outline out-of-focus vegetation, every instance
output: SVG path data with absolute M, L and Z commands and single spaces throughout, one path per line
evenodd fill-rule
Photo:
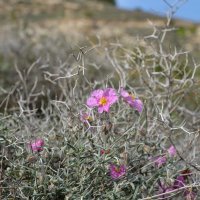
M 97 1 L 111 3 L 109 4 L 115 5 L 115 0 L 97 0 Z
M 98 41 L 97 36 L 100 37 L 103 43 L 110 42 L 114 43 L 118 41 L 127 46 L 132 47 L 139 42 L 143 41 L 136 38 L 148 35 L 152 32 L 152 25 L 146 20 L 148 19 L 161 28 L 164 26 L 166 19 L 137 10 L 132 12 L 118 10 L 113 6 L 96 1 L 64 1 L 60 0 L 38 1 L 1 1 L 0 12 L 1 33 L 0 36 L 0 50 L 1 76 L 5 77 L 0 79 L 4 87 L 9 85 L 10 81 L 6 82 L 14 72 L 14 63 L 18 63 L 20 68 L 28 66 L 37 59 L 39 55 L 43 57 L 48 54 L 50 58 L 54 57 L 52 60 L 59 55 L 59 57 L 64 59 L 72 50 L 78 50 L 78 46 L 89 45 Z M 193 51 L 192 55 L 198 60 L 199 44 L 198 36 L 199 34 L 199 26 L 186 22 L 173 20 L 171 27 L 176 26 L 177 30 L 169 34 L 166 44 L 172 44 L 179 48 L 184 47 L 185 50 Z

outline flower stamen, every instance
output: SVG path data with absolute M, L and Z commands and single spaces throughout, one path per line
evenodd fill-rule
M 107 98 L 106 97 L 102 97 L 99 101 L 99 103 L 102 107 L 103 106 L 107 104 Z
M 132 94 L 130 95 L 133 101 L 135 100 L 135 96 Z
M 115 166 L 114 171 L 115 169 L 115 172 L 119 173 L 121 169 L 120 168 L 120 167 Z

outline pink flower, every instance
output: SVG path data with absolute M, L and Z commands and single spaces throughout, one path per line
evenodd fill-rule
M 43 150 L 44 142 L 44 140 L 42 139 L 36 139 L 36 140 L 32 142 L 29 144 L 32 151 L 35 152 L 39 152 Z
M 171 194 L 165 194 L 171 191 L 173 191 L 173 187 L 169 186 L 167 187 L 163 182 L 162 184 L 159 180 L 158 182 L 159 188 L 158 194 L 164 194 L 158 199 L 165 199 L 169 198 L 169 195 Z
M 137 98 L 134 100 L 133 107 L 140 113 L 141 113 L 143 109 L 143 104 L 141 100 Z
M 158 182 L 159 188 L 159 194 L 164 194 L 161 196 L 161 200 L 162 199 L 170 197 L 168 195 L 170 194 L 166 194 L 166 193 L 177 189 L 182 188 L 183 188 L 183 190 L 183 195 L 185 196 L 186 200 L 195 200 L 197 196 L 197 194 L 191 190 L 193 189 L 191 188 L 184 188 L 183 187 L 187 184 L 186 183 L 186 180 L 187 178 L 191 173 L 189 169 L 188 169 L 181 171 L 181 175 L 177 176 L 172 185 L 167 187 L 166 186 L 165 184 L 161 183 L 160 179 Z
M 81 111 L 80 114 L 80 120 L 85 123 L 90 122 L 93 120 L 91 116 L 87 113 L 85 113 Z
M 168 150 L 167 150 L 169 155 L 172 157 L 174 157 L 176 154 L 176 149 L 172 144 Z
M 109 167 L 110 175 L 112 178 L 113 179 L 115 180 L 120 178 L 126 174 L 126 169 L 125 165 L 115 166 L 117 165 L 112 164 L 111 163 Z
M 163 153 L 165 154 L 161 156 L 157 156 L 157 157 L 152 159 L 151 157 L 151 160 L 155 163 L 157 167 L 160 167 L 167 162 L 167 153 Z M 167 151 L 170 157 L 171 156 L 172 157 L 176 155 L 176 150 L 174 146 L 172 144 L 167 150 Z
M 127 91 L 122 88 L 121 87 L 120 94 L 124 100 L 126 102 L 132 107 L 138 111 L 140 113 L 142 112 L 143 108 L 143 104 L 141 100 L 137 98 L 133 95 L 128 93 Z
M 160 167 L 165 164 L 167 160 L 166 156 L 158 156 L 154 161 L 155 165 L 158 167 Z
M 185 186 L 187 178 L 191 175 L 191 171 L 188 169 L 184 169 L 186 170 L 182 170 L 180 174 L 180 175 L 177 176 L 175 180 L 173 185 L 174 189 L 177 189 L 182 187 Z
M 185 180 L 184 176 L 180 175 L 178 176 L 177 177 L 174 182 L 173 188 L 176 189 L 183 187 L 185 184 Z
M 175 180 L 173 186 L 174 189 L 178 189 L 184 187 L 186 183 L 186 179 L 188 175 L 181 174 L 183 175 L 179 175 Z M 189 188 L 185 189 L 184 188 L 184 193 L 183 193 L 186 198 L 186 200 L 195 200 L 196 198 L 197 193 L 196 195 L 196 193 L 192 191 L 192 188 L 187 189 Z
M 102 90 L 103 89 L 94 90 L 91 94 L 89 98 L 87 100 L 87 104 L 90 108 L 97 107 L 98 107 L 98 112 L 101 113 L 104 111 L 107 112 L 109 112 L 110 106 L 115 103 L 118 99 L 118 97 L 114 89 L 110 88 L 106 88 L 108 89 Z

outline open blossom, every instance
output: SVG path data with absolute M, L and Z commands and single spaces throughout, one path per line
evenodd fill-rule
M 118 97 L 114 89 L 112 88 L 108 88 L 104 90 L 100 89 L 96 90 L 94 90 L 91 94 L 89 98 L 87 100 L 87 104 L 90 108 L 97 107 L 98 107 L 98 112 L 101 113 L 105 111 L 105 112 L 109 112 L 110 106 L 115 103 L 118 99 Z
M 172 157 L 174 157 L 176 154 L 176 149 L 172 144 L 168 150 L 167 150 L 169 155 Z
M 33 141 L 29 144 L 29 145 L 32 151 L 35 152 L 39 152 L 43 150 L 44 142 L 44 140 L 42 139 L 37 139 Z
M 126 174 L 126 169 L 125 165 L 115 166 L 117 165 L 112 164 L 111 163 L 109 167 L 110 175 L 112 178 L 113 179 L 115 180 L 120 178 Z
M 137 98 L 133 95 L 129 94 L 127 91 L 122 88 L 121 87 L 120 94 L 124 100 L 126 102 L 132 107 L 138 111 L 140 113 L 141 113 L 143 109 L 143 105 L 142 101 L 138 98 Z

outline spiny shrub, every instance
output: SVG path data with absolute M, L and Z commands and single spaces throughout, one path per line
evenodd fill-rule
M 81 54 L 80 59 L 70 66 L 63 64 L 49 72 L 46 68 L 41 75 L 49 84 L 41 88 L 41 82 L 36 81 L 29 81 L 34 65 L 22 74 L 16 67 L 20 79 L 2 103 L 5 107 L 0 119 L 0 148 L 1 152 L 0 159 L 0 199 L 75 199 L 118 199 L 122 200 L 133 199 L 140 200 L 155 199 L 198 199 L 199 193 L 199 130 L 199 93 L 198 66 L 194 61 L 190 61 L 187 53 L 174 50 L 167 51 L 164 42 L 165 34 L 169 31 L 169 27 L 160 30 L 154 27 L 154 33 L 150 36 L 144 38 L 143 44 L 129 50 L 121 44 L 112 44 L 102 51 L 99 44 L 98 49 L 104 55 L 105 63 L 109 61 L 110 66 L 103 67 L 95 65 L 87 60 L 87 53 Z M 13 95 L 16 103 L 12 110 L 8 110 L 7 103 Z M 44 68 L 44 64 L 40 66 L 40 62 L 36 62 L 39 68 Z M 102 77 L 98 78 L 98 73 L 103 73 Z M 40 104 L 35 103 L 44 97 Z

